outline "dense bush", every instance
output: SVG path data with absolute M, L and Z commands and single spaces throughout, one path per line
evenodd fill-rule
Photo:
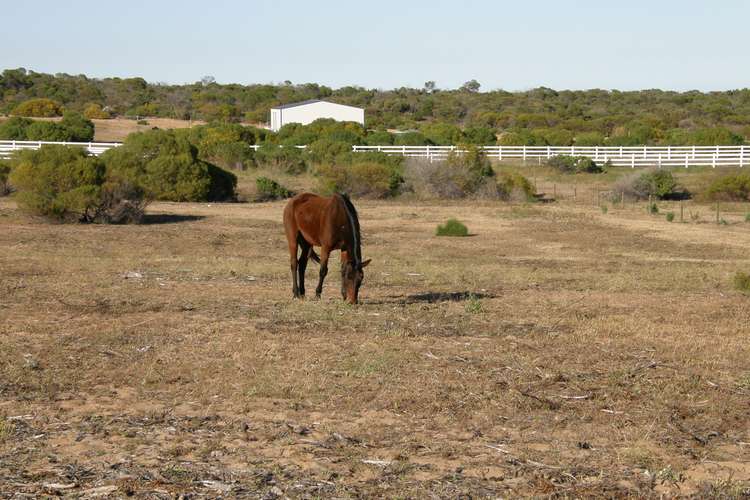
M 54 117 L 62 115 L 62 107 L 59 103 L 47 98 L 37 98 L 25 101 L 19 104 L 12 110 L 11 114 L 16 116 L 35 117 Z
M 256 180 L 256 190 L 257 192 L 256 201 L 267 201 L 290 198 L 295 194 L 274 180 L 266 177 L 258 177 Z
M 351 145 L 347 142 L 331 140 L 332 139 L 320 139 L 309 144 L 306 151 L 308 158 L 315 163 L 332 163 L 336 161 L 339 156 L 349 154 L 352 150 Z
M 737 201 L 750 201 L 750 174 L 744 173 L 721 176 L 714 180 L 709 186 L 706 192 L 708 198 L 714 200 Z
M 263 145 L 255 153 L 255 163 L 258 167 L 291 175 L 297 175 L 303 173 L 307 170 L 307 164 L 304 151 L 298 148 L 291 146 L 285 146 L 281 147 L 274 145 Z
M 0 140 L 27 140 L 27 128 L 34 122 L 28 118 L 18 117 L 12 117 L 3 122 L 0 122 Z
M 224 168 L 236 170 L 245 170 L 254 166 L 254 150 L 249 146 L 254 145 L 258 137 L 255 129 L 237 124 L 223 123 L 213 123 L 208 125 L 194 127 L 177 131 L 178 135 L 185 134 L 189 140 L 198 150 L 199 158 Z
M 94 139 L 94 126 L 91 121 L 76 113 L 67 112 L 60 122 L 36 120 L 30 120 L 26 118 L 13 117 L 0 125 L 0 139 L 11 140 L 54 141 L 88 142 Z
M 369 133 L 365 138 L 365 145 L 392 145 L 394 142 L 394 135 L 384 130 L 379 130 Z
M 45 146 L 38 150 L 26 150 L 19 152 L 13 161 L 14 165 L 9 180 L 18 192 L 16 198 L 20 207 L 34 214 L 65 222 L 139 222 L 145 205 L 143 190 L 124 179 L 107 175 L 104 164 L 99 158 L 87 156 L 83 149 L 54 146 Z
M 679 186 L 676 180 L 670 171 L 666 170 L 650 170 L 643 172 L 636 172 L 618 179 L 615 183 L 612 190 L 613 196 L 617 199 L 623 195 L 626 197 L 637 200 L 652 197 L 658 199 L 676 199 L 685 198 L 689 196 L 688 192 Z
M 114 174 L 142 188 L 152 199 L 175 201 L 225 201 L 235 199 L 236 176 L 214 165 L 199 159 L 197 150 L 183 134 L 177 134 L 173 131 L 152 130 L 129 135 L 123 145 L 109 150 L 103 156 L 108 169 Z
M 603 164 L 598 164 L 588 157 L 582 156 L 555 155 L 547 160 L 547 165 L 558 170 L 563 173 L 601 173 L 607 170 L 606 169 Z
M 438 225 L 436 232 L 436 236 L 444 236 L 463 237 L 468 236 L 468 228 L 462 223 L 456 219 L 449 219 L 446 223 L 442 225 Z
M 393 145 L 401 146 L 418 146 L 433 145 L 425 136 L 418 132 L 405 132 L 403 133 L 399 133 L 394 135 Z
M 350 164 L 323 164 L 318 166 L 316 172 L 320 183 L 320 187 L 323 192 L 345 192 L 355 197 L 383 198 L 395 195 L 401 182 L 401 177 L 398 170 L 388 165 L 374 162 L 359 162 Z

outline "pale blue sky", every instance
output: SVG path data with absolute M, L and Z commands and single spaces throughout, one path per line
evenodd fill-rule
M 186 1 L 130 0 L 124 2 L 77 0 L 28 2 L 10 2 L 1 6 L 0 69 L 22 67 L 42 72 L 84 73 L 90 76 L 141 76 L 152 82 L 187 83 L 212 74 L 220 83 L 315 82 L 337 87 L 351 84 L 387 89 L 402 86 L 421 86 L 426 80 L 435 80 L 439 88 L 453 88 L 475 77 L 483 89 L 521 90 L 541 86 L 563 89 L 612 88 L 625 90 L 646 88 L 719 90 L 750 87 L 750 1 L 630 0 L 626 2 L 592 1 L 442 1 L 290 1 L 242 0 Z

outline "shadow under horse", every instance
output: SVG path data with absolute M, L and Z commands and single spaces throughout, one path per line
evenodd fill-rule
M 293 294 L 295 298 L 302 298 L 305 294 L 305 273 L 308 261 L 312 259 L 320 264 L 319 279 L 316 289 L 316 297 L 320 297 L 322 293 L 323 283 L 328 271 L 328 262 L 331 251 L 341 250 L 341 293 L 344 300 L 352 304 L 357 304 L 359 289 L 364 277 L 363 269 L 369 264 L 371 260 L 362 261 L 360 226 L 357 213 L 350 199 L 344 194 L 336 194 L 330 197 L 323 197 L 310 193 L 302 193 L 292 198 L 285 207 L 283 217 L 286 237 L 288 242 L 293 282 Z M 320 257 L 316 254 L 313 247 L 320 247 Z M 298 258 L 298 247 L 302 250 Z

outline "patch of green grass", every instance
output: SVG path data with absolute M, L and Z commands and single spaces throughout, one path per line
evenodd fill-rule
M 673 222 L 675 217 L 675 216 L 674 212 L 667 212 L 666 215 L 666 220 L 669 222 Z
M 463 237 L 468 236 L 468 228 L 462 223 L 456 219 L 450 219 L 443 225 L 438 225 L 436 232 L 436 236 L 444 236 Z
M 473 314 L 477 314 L 483 312 L 483 307 L 481 302 L 475 294 L 471 293 L 468 298 L 467 303 L 466 301 L 465 308 L 466 312 Z
M 602 215 L 603 214 L 607 214 L 608 212 L 608 207 L 606 205 L 602 205 L 601 208 Z
M 734 277 L 734 288 L 744 293 L 750 293 L 750 274 L 742 272 L 737 272 Z
M 0 415 L 0 442 L 5 441 L 11 434 L 13 430 L 13 424 L 4 417 Z
M 659 209 L 657 204 L 655 203 L 651 203 L 648 208 L 648 212 L 651 214 L 657 214 L 659 213 Z
M 745 214 L 744 221 L 750 223 L 750 212 L 749 212 Z

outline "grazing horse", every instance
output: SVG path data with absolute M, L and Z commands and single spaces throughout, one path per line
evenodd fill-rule
M 289 249 L 293 282 L 293 293 L 295 298 L 305 297 L 304 281 L 308 258 L 320 263 L 319 281 L 316 290 L 316 297 L 320 297 L 327 272 L 330 252 L 334 250 L 341 250 L 341 292 L 343 299 L 352 304 L 356 304 L 358 300 L 358 292 L 364 276 L 363 269 L 370 263 L 370 259 L 363 262 L 361 255 L 361 236 L 357 212 L 346 194 L 336 194 L 328 198 L 309 193 L 302 193 L 290 199 L 284 210 L 284 227 Z M 314 245 L 321 248 L 319 258 L 313 249 Z M 301 255 L 297 257 L 297 246 L 301 247 Z

